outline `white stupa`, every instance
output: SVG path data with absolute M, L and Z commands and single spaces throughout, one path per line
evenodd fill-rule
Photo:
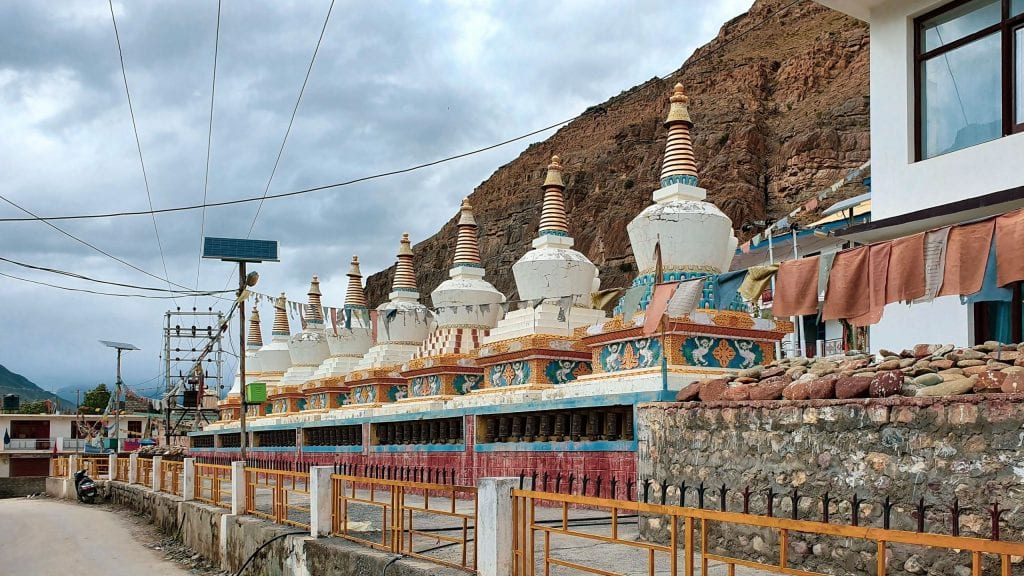
M 328 358 L 330 354 L 324 326 L 319 279 L 314 275 L 311 282 L 308 294 L 309 299 L 306 308 L 306 324 L 303 330 L 291 337 L 288 344 L 291 361 L 291 366 L 283 375 L 280 385 L 286 388 L 298 387 L 310 380 L 322 362 Z
M 347 276 L 348 282 L 344 306 L 337 316 L 326 323 L 325 328 L 330 357 L 323 361 L 311 379 L 324 383 L 341 379 L 351 371 L 372 345 L 372 328 L 370 323 L 367 302 L 362 283 L 362 277 L 357 256 L 353 256 Z

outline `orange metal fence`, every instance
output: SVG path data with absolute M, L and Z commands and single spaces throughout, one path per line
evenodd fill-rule
M 140 458 L 142 457 L 136 459 L 136 483 L 141 484 L 148 487 L 152 487 L 153 460 L 149 458 Z
M 162 460 L 160 472 L 160 491 L 179 496 L 183 496 L 182 487 L 184 471 L 184 463 L 177 461 L 170 461 Z
M 549 575 L 553 566 L 606 576 L 616 576 L 628 557 L 642 556 L 646 575 L 665 574 L 675 576 L 681 572 L 685 576 L 708 575 L 709 562 L 723 563 L 728 575 L 734 576 L 737 566 L 756 569 L 769 573 L 802 576 L 825 576 L 821 573 L 802 568 L 789 557 L 789 539 L 796 534 L 843 538 L 869 543 L 875 551 L 875 575 L 886 576 L 888 545 L 941 549 L 969 555 L 972 576 L 982 576 L 984 556 L 994 557 L 1001 576 L 1011 576 L 1011 556 L 1024 556 L 1024 543 L 808 521 L 602 498 L 513 489 L 513 576 L 534 576 L 539 564 L 545 576 Z M 708 545 L 708 532 L 715 524 L 751 527 L 775 531 L 778 544 L 777 563 L 766 563 L 714 553 Z M 635 532 L 625 535 L 624 513 L 659 515 L 669 528 L 669 542 L 665 544 L 637 541 Z M 615 566 L 586 564 L 589 555 L 576 553 L 570 559 L 556 557 L 555 548 L 579 548 L 580 542 L 615 547 Z M 592 524 L 582 528 L 570 518 L 570 512 L 581 513 L 584 508 L 590 513 L 599 510 L 608 514 L 607 530 L 596 529 Z M 554 504 L 560 516 L 542 521 L 538 517 L 538 512 L 551 514 L 539 506 L 539 502 L 547 505 Z
M 115 480 L 128 483 L 129 477 L 131 458 L 121 458 L 117 458 L 115 476 Z
M 283 524 L 306 528 L 310 528 L 309 519 L 309 473 L 255 468 L 245 468 L 246 489 L 245 498 L 245 512 L 249 514 Z
M 332 475 L 333 502 L 332 509 L 332 533 L 343 538 L 389 552 L 425 559 L 446 566 L 469 571 L 476 571 L 476 547 L 474 543 L 477 520 L 477 488 L 471 487 L 380 479 L 342 475 Z M 442 552 L 456 546 L 454 554 Z
M 109 472 L 109 459 L 106 455 L 101 457 L 97 457 L 81 458 L 79 465 L 80 469 L 85 469 L 87 473 L 91 478 L 96 479 L 105 478 Z
M 69 457 L 55 457 L 53 460 L 52 476 L 59 478 L 69 476 Z
M 228 508 L 231 504 L 231 466 L 227 465 L 196 463 L 194 478 L 194 496 L 196 500 Z

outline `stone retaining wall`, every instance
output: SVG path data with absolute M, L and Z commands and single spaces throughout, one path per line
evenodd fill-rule
M 0 498 L 12 498 L 44 493 L 46 484 L 46 476 L 40 477 L 10 477 L 0 478 Z
M 887 495 L 895 503 L 891 516 L 891 528 L 913 530 L 918 527 L 913 507 L 923 498 L 927 507 L 925 531 L 951 534 L 950 507 L 955 497 L 967 511 L 961 518 L 962 535 L 989 538 L 992 530 L 987 508 L 997 499 L 1007 511 L 1003 516 L 1001 538 L 1024 542 L 1024 401 L 1017 395 L 997 395 L 932 398 L 903 398 L 847 400 L 643 404 L 638 408 L 639 479 L 654 479 L 649 496 L 652 502 L 661 502 L 661 481 L 667 481 L 666 502 L 677 505 L 682 481 L 691 487 L 706 483 L 705 507 L 718 509 L 720 485 L 727 484 L 727 509 L 742 512 L 742 489 L 751 487 L 750 512 L 765 514 L 768 488 L 779 494 L 774 505 L 775 516 L 791 518 L 791 490 L 799 490 L 798 516 L 806 520 L 821 520 L 821 495 L 829 492 L 831 522 L 850 524 L 853 494 L 867 501 L 861 508 L 861 525 L 881 526 L 882 503 Z M 872 543 L 791 535 L 789 550 L 792 565 L 839 574 L 874 574 L 875 553 Z M 778 561 L 778 535 L 768 530 L 716 526 L 709 530 L 709 543 L 716 552 L 773 563 Z M 889 574 L 958 574 L 971 564 L 967 555 L 890 547 Z M 641 536 L 646 539 L 667 543 L 669 530 L 662 518 L 648 517 L 641 524 Z M 697 491 L 687 491 L 687 505 L 696 506 Z

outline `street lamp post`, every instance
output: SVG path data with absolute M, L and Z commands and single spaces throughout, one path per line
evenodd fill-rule
M 118 342 L 100 340 L 100 343 L 108 347 L 116 349 L 117 357 L 116 379 L 114 395 L 114 446 L 115 452 L 119 452 L 120 446 L 119 442 L 120 436 L 120 399 L 123 382 L 121 374 L 121 363 L 122 351 L 139 350 L 139 348 L 131 344 Z

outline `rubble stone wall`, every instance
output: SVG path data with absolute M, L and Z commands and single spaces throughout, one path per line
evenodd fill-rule
M 925 501 L 925 532 L 952 534 L 951 508 L 955 497 L 965 511 L 960 520 L 962 536 L 991 537 L 990 506 L 996 500 L 1003 509 L 1000 538 L 1024 543 L 1024 400 L 1020 395 L 990 394 L 928 398 L 895 397 L 880 399 L 643 404 L 638 408 L 639 480 L 653 479 L 648 496 L 652 502 L 660 502 L 664 480 L 666 503 L 678 505 L 681 482 L 692 488 L 705 482 L 705 507 L 719 509 L 720 486 L 727 485 L 727 509 L 742 512 L 743 487 L 751 487 L 750 513 L 766 514 L 767 489 L 775 490 L 774 516 L 791 518 L 793 489 L 799 490 L 798 518 L 821 521 L 823 493 L 830 494 L 830 522 L 848 524 L 852 521 L 850 500 L 855 494 L 866 502 L 860 506 L 860 525 L 881 527 L 884 498 L 892 499 L 891 528 L 917 530 L 916 504 Z M 871 542 L 791 534 L 789 548 L 790 565 L 832 574 L 875 574 L 875 545 Z M 778 533 L 739 526 L 712 525 L 708 534 L 709 547 L 717 553 L 772 563 L 778 562 Z M 970 555 L 890 545 L 887 574 L 970 574 Z M 648 541 L 668 542 L 669 530 L 663 517 L 643 517 L 640 536 Z M 696 506 L 697 491 L 687 488 L 687 505 Z M 1024 570 L 1019 557 L 1012 570 Z
M 42 477 L 16 477 L 0 478 L 0 498 L 13 498 L 26 496 L 45 492 L 46 476 Z

